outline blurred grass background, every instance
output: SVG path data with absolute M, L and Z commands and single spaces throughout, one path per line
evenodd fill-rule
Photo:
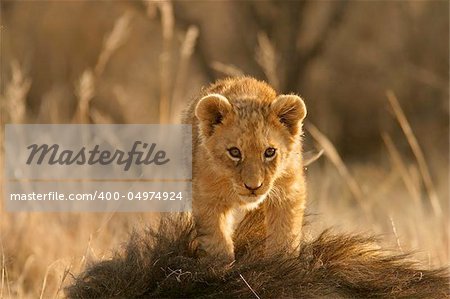
M 314 234 L 325 227 L 334 226 L 336 230 L 357 231 L 381 234 L 388 245 L 402 251 L 417 250 L 417 257 L 432 266 L 449 264 L 448 200 L 449 126 L 449 32 L 448 1 L 213 1 L 8 1 L 1 1 L 1 84 L 0 97 L 2 135 L 5 123 L 156 123 L 179 122 L 180 111 L 202 86 L 222 77 L 245 74 L 268 81 L 280 92 L 295 92 L 304 96 L 308 109 L 305 142 L 306 151 L 323 149 L 326 155 L 308 167 L 310 228 L 307 234 Z M 97 214 L 7 213 L 0 202 L 0 231 L 1 267 L 0 298 L 63 297 L 62 287 L 90 260 L 110 256 L 112 248 L 119 246 L 133 228 L 148 225 L 157 219 L 157 214 Z M 0 180 L 3 196 L 3 172 Z

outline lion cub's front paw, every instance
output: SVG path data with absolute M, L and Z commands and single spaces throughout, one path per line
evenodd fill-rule
M 199 247 L 196 252 L 197 257 L 204 262 L 211 263 L 215 265 L 226 265 L 234 263 L 235 259 L 234 257 L 234 253 L 230 252 L 222 251 L 209 251 Z

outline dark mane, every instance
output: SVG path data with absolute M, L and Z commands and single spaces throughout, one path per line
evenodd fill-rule
M 252 226 L 253 218 L 246 219 L 235 236 L 236 252 L 236 262 L 231 266 L 226 268 L 214 266 L 206 261 L 202 262 L 195 257 L 195 233 L 192 221 L 185 216 L 162 219 L 158 229 L 148 229 L 142 234 L 134 232 L 123 251 L 115 255 L 112 259 L 93 263 L 86 270 L 75 277 L 72 285 L 66 288 L 66 295 L 70 298 L 258 298 L 311 298 L 322 297 L 345 298 L 450 298 L 449 276 L 446 269 L 438 269 L 430 270 L 413 261 L 409 254 L 399 254 L 380 249 L 376 245 L 376 238 L 352 234 L 334 234 L 328 229 L 311 241 L 305 241 L 298 257 L 290 258 L 279 256 L 265 256 L 261 254 L 264 244 L 258 226 Z

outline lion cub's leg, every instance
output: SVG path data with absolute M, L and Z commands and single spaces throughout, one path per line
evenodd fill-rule
M 264 204 L 265 221 L 267 234 L 266 249 L 268 253 L 275 253 L 288 254 L 294 252 L 299 249 L 301 234 L 301 230 L 303 219 L 305 203 L 304 195 L 298 191 L 292 191 L 284 194 L 284 198 L 279 198 L 269 197 Z
M 232 262 L 234 259 L 234 249 L 232 237 L 233 217 L 231 209 L 222 208 L 212 205 L 203 205 L 201 206 L 194 206 L 193 212 L 196 228 L 198 235 L 197 239 L 199 243 L 200 252 L 210 257 L 216 257 L 222 262 Z

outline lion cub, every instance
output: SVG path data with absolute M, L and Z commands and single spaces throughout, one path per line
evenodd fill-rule
M 264 212 L 267 235 L 267 249 L 282 253 L 291 252 L 298 248 L 305 204 L 306 190 L 302 159 L 302 122 L 306 115 L 306 108 L 302 99 L 295 95 L 278 95 L 268 84 L 249 77 L 240 77 L 221 80 L 203 90 L 201 95 L 191 102 L 184 116 L 183 123 L 192 124 L 193 142 L 193 215 L 198 235 L 199 249 L 207 255 L 227 261 L 234 261 L 234 250 L 232 238 L 235 210 L 252 210 L 261 205 Z

